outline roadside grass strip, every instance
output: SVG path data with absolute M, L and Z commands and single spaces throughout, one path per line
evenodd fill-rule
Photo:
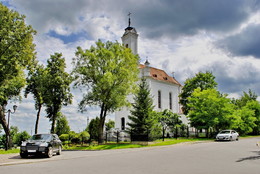
M 0 149 L 0 154 L 8 154 L 19 153 L 20 151 L 20 149 L 11 149 L 6 151 L 2 149 Z
M 165 139 L 165 141 L 159 140 L 157 140 L 151 143 L 149 143 L 149 145 L 134 144 L 128 143 L 109 143 L 101 145 L 79 146 L 74 146 L 76 145 L 71 146 L 67 146 L 67 145 L 62 148 L 65 150 L 102 150 L 117 149 L 136 148 L 148 147 L 159 146 L 163 146 L 176 144 L 188 142 L 192 142 L 205 141 L 210 139 L 201 138 L 201 139 L 196 138 L 192 139 L 185 139 L 181 138 L 179 139 Z

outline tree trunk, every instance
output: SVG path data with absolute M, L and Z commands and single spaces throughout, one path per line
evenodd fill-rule
M 99 138 L 98 143 L 101 144 L 103 143 L 103 138 L 104 128 L 105 118 L 104 115 L 101 119 L 100 117 L 99 131 Z
M 205 129 L 206 133 L 206 138 L 209 138 L 209 128 L 207 128 Z
M 55 132 L 55 122 L 56 120 L 54 116 L 53 116 L 51 129 L 51 133 L 54 134 Z
M 35 134 L 39 133 L 38 132 L 38 127 L 40 115 L 42 105 L 40 104 L 39 103 L 39 108 L 37 114 L 37 116 L 35 126 Z
M 102 104 L 100 116 L 99 130 L 98 139 L 98 143 L 101 144 L 103 143 L 103 138 L 104 126 L 106 114 L 107 112 L 104 104 Z
M 10 128 L 9 130 L 8 125 L 6 121 L 4 111 L 2 106 L 0 104 L 0 122 L 5 132 L 6 136 L 6 149 L 7 151 L 10 147 L 10 137 L 9 139 L 10 135 Z

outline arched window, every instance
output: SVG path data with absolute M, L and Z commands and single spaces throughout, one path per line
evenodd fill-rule
M 172 93 L 170 91 L 169 96 L 169 108 L 172 109 Z
M 128 44 L 127 43 L 125 47 L 128 48 Z
M 158 108 L 161 108 L 161 91 L 159 89 L 158 94 Z
M 125 130 L 125 118 L 123 116 L 121 119 L 121 129 L 124 130 Z

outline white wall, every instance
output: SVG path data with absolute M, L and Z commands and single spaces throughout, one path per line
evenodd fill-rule
M 147 82 L 150 87 L 151 98 L 152 97 L 153 98 L 154 110 L 158 111 L 162 111 L 165 109 L 170 109 L 169 100 L 169 94 L 171 91 L 172 95 L 172 110 L 170 110 L 174 113 L 180 113 L 179 98 L 178 98 L 180 91 L 180 86 L 179 86 L 175 84 L 165 82 L 152 79 L 153 78 L 147 78 Z M 125 117 L 125 126 L 128 127 L 127 124 L 127 122 L 131 121 L 127 118 L 130 114 L 130 108 L 123 107 L 122 110 L 116 112 L 115 115 L 115 128 L 117 128 L 121 130 L 121 118 L 124 117 Z M 162 91 L 161 92 L 161 108 L 158 108 L 158 90 Z M 134 102 L 133 99 L 133 95 L 127 97 L 130 102 Z

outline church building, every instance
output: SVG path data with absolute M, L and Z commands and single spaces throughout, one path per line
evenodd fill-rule
M 169 75 L 163 70 L 155 68 L 150 66 L 150 64 L 147 59 L 144 64 L 140 64 L 139 67 L 140 72 L 139 74 L 139 78 L 145 77 L 150 88 L 150 93 L 153 100 L 154 110 L 158 111 L 162 111 L 166 109 L 170 110 L 174 113 L 180 114 L 181 112 L 179 101 L 179 95 L 181 91 L 182 86 L 174 77 Z M 121 38 L 123 43 L 126 47 L 131 49 L 133 54 L 138 54 L 138 34 L 135 28 L 131 26 L 130 16 L 129 18 L 129 24 Z M 125 107 L 115 113 L 115 128 L 120 130 L 124 130 L 128 127 L 127 123 L 130 121 L 128 117 L 130 114 L 131 107 L 130 109 Z M 128 101 L 133 104 L 133 95 L 128 95 Z

